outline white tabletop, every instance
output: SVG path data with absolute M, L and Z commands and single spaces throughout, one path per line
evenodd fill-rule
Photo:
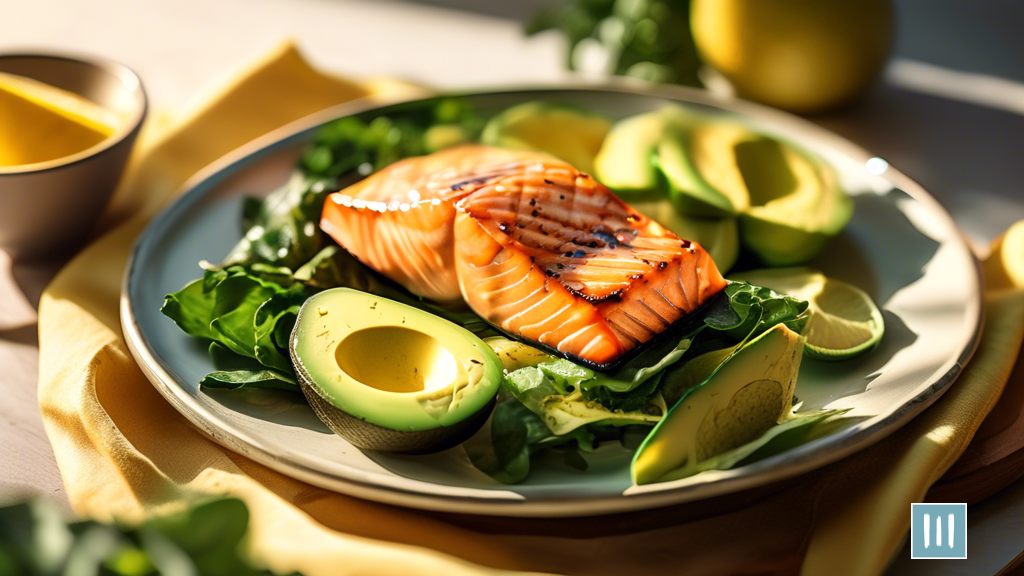
M 414 3 L 365 0 L 0 0 L 0 52 L 35 50 L 81 52 L 113 58 L 133 68 L 143 79 L 153 108 L 180 109 L 218 78 L 289 37 L 295 39 L 312 63 L 331 72 L 355 76 L 398 76 L 443 88 L 553 81 L 563 78 L 561 39 L 551 34 L 525 39 L 519 18 L 547 0 L 490 1 L 448 0 Z M 814 119 L 873 151 L 924 185 L 948 208 L 969 237 L 981 246 L 1016 220 L 1024 218 L 1024 161 L 1024 83 L 1024 67 L 1019 57 L 1024 41 L 1018 26 L 1024 19 L 1024 4 L 1010 0 L 991 0 L 981 3 L 964 0 L 899 1 L 901 37 L 894 62 L 881 85 L 862 107 Z M 28 494 L 43 494 L 64 501 L 63 488 L 36 406 L 38 362 L 35 316 L 37 297 L 60 263 L 13 264 L 0 252 L 0 395 L 0 502 Z M 971 509 L 969 526 L 971 550 L 985 553 L 969 561 L 971 573 L 994 574 L 1021 551 L 1019 518 L 1024 506 L 1024 486 L 1020 484 Z M 962 562 L 910 562 L 908 553 L 889 570 L 892 574 L 960 573 L 969 565 Z

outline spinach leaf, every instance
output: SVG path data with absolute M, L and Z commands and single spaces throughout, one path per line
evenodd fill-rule
M 604 425 L 655 424 L 667 409 L 659 396 L 647 395 L 639 405 L 628 411 L 611 409 L 596 401 L 585 397 L 580 389 L 581 383 L 593 377 L 593 372 L 564 359 L 560 359 L 533 366 L 521 368 L 508 374 L 503 381 L 503 386 L 528 409 L 538 416 L 554 435 L 563 435 L 583 426 L 599 423 Z
M 223 499 L 203 502 L 179 514 L 154 519 L 134 526 L 83 521 L 67 523 L 54 506 L 44 501 L 36 500 L 0 508 L 0 574 L 15 574 L 27 576 L 56 576 L 62 574 L 95 574 L 129 576 L 156 574 L 192 574 L 201 575 L 230 574 L 242 576 L 272 575 L 269 571 L 257 569 L 244 554 L 243 540 L 248 526 L 248 510 L 240 500 Z
M 222 262 L 222 267 L 263 263 L 296 270 L 332 242 L 320 229 L 318 225 L 326 196 L 341 187 L 342 179 L 364 177 L 403 158 L 430 153 L 440 148 L 476 139 L 484 121 L 467 102 L 457 99 L 441 98 L 432 101 L 397 107 L 393 115 L 381 116 L 368 120 L 355 116 L 338 119 L 322 127 L 300 160 L 297 170 L 282 187 L 272 192 L 257 206 L 249 199 L 243 204 L 242 221 L 248 223 L 243 237 Z
M 509 398 L 498 404 L 483 431 L 473 436 L 463 444 L 466 453 L 475 467 L 502 483 L 513 484 L 523 481 L 529 473 L 531 456 L 540 450 L 558 447 L 565 449 L 567 454 L 576 450 L 590 451 L 594 449 L 595 437 L 584 427 L 560 436 L 552 433 L 539 417 L 514 398 Z M 567 456 L 567 461 L 573 463 L 578 470 L 581 460 L 577 452 L 576 457 Z
M 201 279 L 192 282 L 179 291 L 168 295 L 161 310 L 190 335 L 211 341 L 210 356 L 221 370 L 205 377 L 201 385 L 222 388 L 267 387 L 297 390 L 295 375 L 287 351 L 288 337 L 295 322 L 298 309 L 311 293 L 303 283 L 297 283 L 278 268 L 256 266 L 249 269 L 237 266 L 208 270 Z
M 217 335 L 210 326 L 214 316 L 213 310 L 214 304 L 212 278 L 215 274 L 207 273 L 203 278 L 192 281 L 179 291 L 167 295 L 161 308 L 161 312 L 172 320 L 187 334 L 194 337 L 216 340 Z M 217 276 L 222 276 L 216 282 L 226 279 L 226 272 L 221 275 L 218 271 Z
M 249 265 L 259 263 L 295 269 L 315 255 L 327 242 L 325 235 L 319 229 L 318 224 L 324 201 L 329 193 L 337 187 L 334 180 L 314 177 L 295 172 L 283 187 L 270 193 L 255 211 L 250 203 L 243 205 L 243 219 L 250 219 L 252 223 L 239 242 L 224 259 L 220 266 Z
M 276 389 L 301 393 L 298 383 L 291 371 L 291 367 L 286 371 L 280 371 L 267 368 L 254 358 L 238 355 L 219 342 L 211 342 L 209 349 L 209 356 L 218 370 L 207 375 L 200 381 L 200 385 L 204 387 L 233 390 L 242 389 Z
M 245 389 L 274 389 L 295 392 L 301 392 L 296 380 L 287 374 L 273 370 L 267 369 L 250 370 L 245 368 L 228 371 L 217 371 L 209 373 L 200 381 L 200 385 L 208 388 L 234 390 Z

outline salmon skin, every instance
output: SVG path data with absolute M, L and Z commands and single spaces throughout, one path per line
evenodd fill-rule
M 627 205 L 604 186 L 562 161 L 540 153 L 479 146 L 458 146 L 429 155 L 402 160 L 341 191 L 327 197 L 320 227 L 360 261 L 420 296 L 442 302 L 464 300 L 474 312 L 503 331 L 600 370 L 608 370 L 691 313 L 724 288 L 727 284 L 707 252 L 698 244 L 680 238 Z

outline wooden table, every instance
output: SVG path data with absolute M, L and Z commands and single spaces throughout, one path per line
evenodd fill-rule
M 169 0 L 138 2 L 122 0 L 36 0 L 32 2 L 7 2 L 0 7 L 0 52 L 33 48 L 100 54 L 128 64 L 144 79 L 154 109 L 181 109 L 204 86 L 287 37 L 296 37 L 312 61 L 325 69 L 354 76 L 395 75 L 445 88 L 561 80 L 561 39 L 551 35 L 525 40 L 518 20 L 546 0 L 507 2 L 438 1 L 431 4 L 343 0 Z M 1024 5 L 1010 1 L 905 0 L 899 4 L 901 40 L 885 81 L 861 108 L 813 119 L 873 151 L 924 185 L 948 208 L 967 235 L 981 246 L 1024 214 L 1024 70 L 1018 56 L 1024 52 L 1024 38 L 1012 23 L 1024 21 Z M 37 408 L 38 352 L 35 307 L 45 285 L 59 268 L 60 262 L 14 264 L 0 252 L 0 424 L 0 502 L 31 494 L 43 494 L 66 504 L 61 481 Z M 995 574 L 1024 548 L 1019 536 L 1024 525 L 1024 485 L 1017 484 L 969 512 L 970 549 L 985 552 L 984 573 Z M 893 574 L 955 573 L 957 562 L 911 562 L 907 553 L 889 570 Z M 949 67 L 1001 76 L 1017 82 L 953 71 Z

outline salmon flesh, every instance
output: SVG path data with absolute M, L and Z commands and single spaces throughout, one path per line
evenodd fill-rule
M 708 253 L 696 243 L 680 238 L 630 207 L 592 177 L 562 161 L 540 153 L 470 145 L 447 149 L 430 155 L 402 160 L 327 198 L 320 227 L 360 261 L 422 297 L 441 302 L 464 300 L 474 312 L 509 334 L 538 344 L 597 368 L 608 367 L 684 318 L 727 285 Z

